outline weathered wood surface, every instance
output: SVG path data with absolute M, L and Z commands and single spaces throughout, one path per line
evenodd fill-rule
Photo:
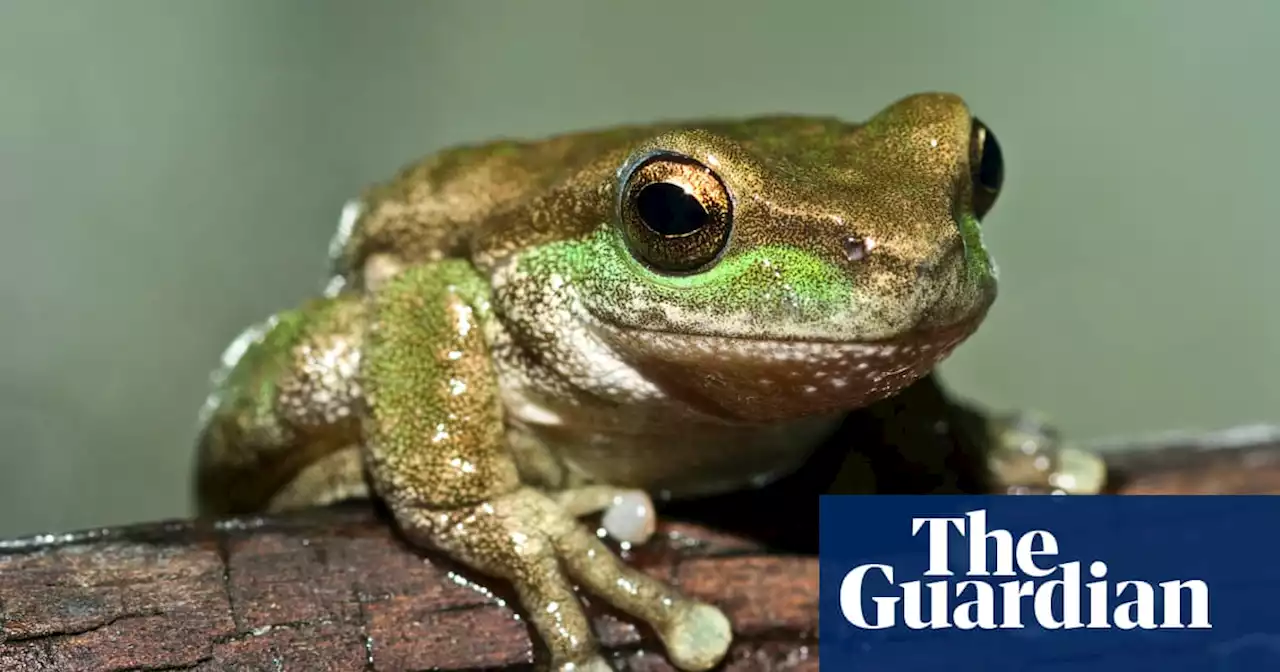
M 470 574 L 445 561 L 422 555 L 404 546 L 368 509 L 345 507 L 270 519 L 244 519 L 212 526 L 177 523 L 120 528 L 61 538 L 47 537 L 9 543 L 0 559 L 1 670 L 122 670 L 145 669 L 248 670 L 409 670 L 493 668 L 528 664 L 534 655 L 529 632 L 503 599 L 470 582 Z M 730 612 L 741 640 L 733 654 L 747 663 L 817 655 L 797 646 L 816 638 L 817 565 L 811 558 L 769 556 L 749 542 L 679 525 L 668 525 L 662 541 L 633 558 L 653 574 L 677 581 L 687 592 L 716 601 Z M 664 669 L 658 650 L 629 622 L 596 610 L 601 641 L 638 669 Z
M 0 542 L 0 671 L 60 670 L 394 670 L 527 668 L 536 655 L 528 630 L 499 590 L 492 594 L 471 581 L 482 580 L 448 562 L 408 549 L 368 507 L 341 507 L 285 517 L 242 519 L 215 524 L 175 522 Z M 809 555 L 772 555 L 753 542 L 690 525 L 668 524 L 653 544 L 631 555 L 631 561 L 726 609 L 739 636 L 725 669 L 744 670 L 816 670 L 817 561 Z M 1280 493 L 1280 446 L 1271 435 L 1222 447 L 1212 439 L 1170 440 L 1160 449 L 1115 452 L 1112 461 L 1127 493 Z M 623 668 L 639 670 L 669 670 L 651 636 L 625 619 L 593 607 L 601 638 Z

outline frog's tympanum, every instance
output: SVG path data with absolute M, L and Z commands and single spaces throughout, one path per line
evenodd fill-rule
M 652 498 L 684 498 L 758 486 L 798 468 L 849 412 L 896 393 L 930 371 L 978 326 L 996 295 L 996 271 L 979 224 L 999 194 L 1004 168 L 995 137 L 956 96 L 929 93 L 900 100 L 864 124 L 794 116 L 627 127 L 529 142 L 502 141 L 438 153 L 347 205 L 331 249 L 335 275 L 325 296 L 252 327 L 230 346 L 203 418 L 197 481 L 202 511 L 214 514 L 289 509 L 363 496 L 381 498 L 409 539 L 510 583 L 558 670 L 608 669 L 573 588 L 574 583 L 654 628 L 678 668 L 704 671 L 722 660 L 733 636 L 723 613 L 625 565 L 579 517 L 603 511 L 603 528 L 618 541 L 643 542 L 653 530 Z M 998 479 L 1056 479 L 1084 492 L 1098 485 L 1089 462 L 1058 461 L 1080 471 L 996 469 Z

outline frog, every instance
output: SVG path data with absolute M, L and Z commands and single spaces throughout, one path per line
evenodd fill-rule
M 984 241 L 982 223 L 1004 186 L 1003 153 L 993 132 L 953 93 L 922 93 L 899 99 L 861 124 L 826 116 L 784 114 L 626 125 L 531 140 L 503 139 L 455 147 L 424 157 L 346 204 L 330 247 L 331 279 L 322 294 L 246 329 L 227 349 L 200 417 L 194 488 L 202 516 L 287 511 L 353 499 L 378 499 L 405 540 L 508 584 L 541 643 L 542 667 L 558 670 L 610 670 L 574 588 L 578 586 L 650 627 L 676 668 L 698 672 L 720 664 L 734 640 L 722 608 L 694 598 L 622 561 L 617 548 L 646 542 L 656 530 L 655 503 L 757 488 L 796 470 L 851 412 L 898 393 L 930 373 L 983 322 L 997 295 L 997 267 Z M 1095 493 L 1102 486 L 1097 460 L 1022 429 L 992 450 L 991 473 L 1003 485 Z

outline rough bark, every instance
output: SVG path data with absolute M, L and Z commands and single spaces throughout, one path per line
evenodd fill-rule
M 503 590 L 445 560 L 407 548 L 371 507 L 345 506 L 280 517 L 240 519 L 218 523 L 172 522 L 0 542 L 0 670 L 353 670 L 500 669 L 527 668 L 537 655 L 526 624 L 517 618 Z M 726 669 L 747 670 L 816 669 L 817 565 L 813 556 L 772 553 L 754 541 L 688 524 L 664 525 L 657 541 L 630 555 L 633 562 L 726 609 L 739 635 Z M 1280 493 L 1280 444 L 1273 433 L 1241 430 L 1234 434 L 1163 439 L 1158 446 L 1135 446 L 1112 453 L 1111 461 L 1124 493 Z M 626 669 L 669 670 L 651 635 L 627 620 L 592 605 L 602 641 Z

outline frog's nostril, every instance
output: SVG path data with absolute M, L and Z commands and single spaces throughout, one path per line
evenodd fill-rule
M 846 257 L 849 261 L 856 262 L 865 259 L 872 249 L 877 245 L 874 239 L 857 236 L 847 236 L 842 243 Z

